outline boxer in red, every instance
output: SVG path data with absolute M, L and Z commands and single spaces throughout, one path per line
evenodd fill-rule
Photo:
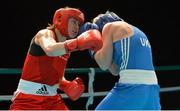
M 41 30 L 33 37 L 25 60 L 23 68 L 22 73 L 18 86 L 17 90 L 16 90 L 12 99 L 12 103 L 10 106 L 10 110 L 69 110 L 69 108 L 67 107 L 59 94 L 57 94 L 57 87 L 66 93 L 70 99 L 74 101 L 78 99 L 84 91 L 85 87 L 82 80 L 78 77 L 71 81 L 66 80 L 64 76 L 64 72 L 66 67 L 67 62 L 71 52 L 81 50 L 90 49 L 95 51 L 99 50 L 102 46 L 101 33 L 97 30 L 93 30 L 85 32 L 78 36 L 80 24 L 81 26 L 84 22 L 84 14 L 80 10 L 75 8 L 65 7 L 66 8 L 61 8 L 56 11 L 53 18 L 53 24 L 46 28 Z

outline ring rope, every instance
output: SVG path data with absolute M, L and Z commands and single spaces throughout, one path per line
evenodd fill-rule
M 174 86 L 176 87 L 171 87 L 161 88 L 160 91 L 161 93 L 170 92 L 176 91 L 180 91 L 180 86 Z M 0 101 L 8 101 L 12 99 L 13 95 L 4 95 L 0 96 Z M 106 96 L 108 92 L 109 91 L 101 91 L 99 92 L 95 92 L 94 91 L 93 96 L 97 97 L 100 96 Z M 92 96 L 92 94 L 88 92 L 89 93 L 84 93 L 80 96 L 83 97 L 88 97 Z M 62 95 L 61 93 L 62 98 L 68 98 L 68 96 L 67 95 L 63 93 Z

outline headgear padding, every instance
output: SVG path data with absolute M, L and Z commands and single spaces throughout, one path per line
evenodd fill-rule
M 54 26 L 58 29 L 63 36 L 68 37 L 69 37 L 68 32 L 68 21 L 70 17 L 71 19 L 71 17 L 79 21 L 81 25 L 82 24 L 84 23 L 84 15 L 80 10 L 73 8 L 61 8 L 57 10 L 56 11 L 53 18 L 53 22 Z
M 95 29 L 99 30 L 99 27 L 94 23 L 87 22 L 81 26 L 79 31 L 79 35 L 80 34 L 88 30 Z
M 97 20 L 96 22 L 95 20 L 95 24 L 98 25 L 100 31 L 102 31 L 103 28 L 106 23 L 117 21 L 123 21 L 120 17 L 113 12 L 107 11 L 106 13 L 101 15 Z

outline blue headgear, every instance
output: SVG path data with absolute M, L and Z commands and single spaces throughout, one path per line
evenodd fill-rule
M 79 34 L 80 34 L 86 31 L 91 29 L 95 29 L 99 30 L 99 27 L 94 23 L 87 22 L 81 26 L 79 30 Z
M 117 21 L 123 21 L 123 19 L 122 19 L 117 15 L 113 12 L 107 11 L 106 13 L 99 17 L 97 21 L 96 20 L 95 24 L 98 25 L 100 31 L 102 31 L 103 28 L 106 23 Z

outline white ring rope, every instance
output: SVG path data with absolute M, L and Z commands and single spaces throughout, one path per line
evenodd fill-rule
M 180 86 L 177 86 L 173 87 L 161 88 L 160 91 L 162 93 L 167 92 L 180 91 Z M 0 97 L 0 101 L 6 101 L 11 100 L 13 96 L 11 95 L 3 95 L 1 96 Z M 95 96 L 103 96 L 107 95 L 108 91 L 103 91 L 101 92 L 95 92 L 94 91 L 93 96 L 97 97 Z M 84 93 L 80 96 L 83 97 L 88 97 L 92 96 L 92 94 L 88 92 L 89 93 Z M 61 94 L 61 95 L 63 98 L 67 98 L 69 97 L 65 94 Z

